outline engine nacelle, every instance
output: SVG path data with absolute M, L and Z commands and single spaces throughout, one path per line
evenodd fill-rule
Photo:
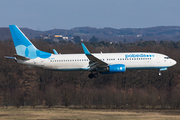
M 107 70 L 111 73 L 121 72 L 125 72 L 126 70 L 126 68 L 124 64 L 117 64 L 113 65 L 109 65 L 109 70 Z
M 126 68 L 124 64 L 117 64 L 113 65 L 109 65 L 107 68 L 106 72 L 99 72 L 102 74 L 108 74 L 112 73 L 125 72 L 126 70 Z

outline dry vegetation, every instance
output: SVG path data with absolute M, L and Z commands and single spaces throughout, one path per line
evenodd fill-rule
M 8 109 L 4 108 L 1 108 L 0 111 L 0 118 L 1 120 L 12 119 L 20 120 L 29 119 L 54 120 L 52 119 L 56 120 L 67 119 L 65 120 L 71 119 L 75 119 L 82 120 L 86 119 L 93 120 L 112 120 L 116 119 L 129 120 L 129 119 L 134 120 L 145 120 L 143 119 L 150 120 L 176 120 L 180 119 L 180 111 L 178 110 L 132 110 L 119 110 L 99 109 L 81 109 L 61 108 L 47 108 L 37 107 L 34 109 L 28 107 L 24 107 L 20 108 L 9 107 Z

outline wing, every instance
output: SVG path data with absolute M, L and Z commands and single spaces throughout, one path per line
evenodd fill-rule
M 93 71 L 100 68 L 104 68 L 108 66 L 109 65 L 105 62 L 99 59 L 90 53 L 89 51 L 83 43 L 82 42 L 82 46 L 85 54 L 88 58 L 90 60 L 89 65 L 90 69 L 89 67 L 89 71 Z

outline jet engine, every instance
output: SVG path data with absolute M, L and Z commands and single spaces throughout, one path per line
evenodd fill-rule
M 125 72 L 126 70 L 126 68 L 124 64 L 113 64 L 115 65 L 110 65 L 107 67 L 105 72 L 99 72 L 102 74 L 115 73 L 121 72 Z

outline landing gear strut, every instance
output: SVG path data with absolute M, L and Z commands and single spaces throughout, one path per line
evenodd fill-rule
M 159 76 L 161 76 L 161 71 L 159 71 Z
M 94 73 L 94 75 L 91 71 L 91 75 L 90 73 L 88 76 L 90 79 L 95 78 L 99 77 L 98 76 L 98 73 Z

